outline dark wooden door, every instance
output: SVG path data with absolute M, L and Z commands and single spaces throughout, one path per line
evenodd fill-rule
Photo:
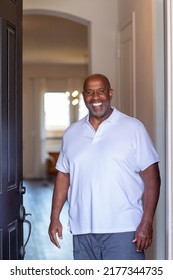
M 23 197 L 24 188 L 22 188 L 22 0 L 0 0 L 0 259 L 23 259 L 23 222 L 24 218 Z

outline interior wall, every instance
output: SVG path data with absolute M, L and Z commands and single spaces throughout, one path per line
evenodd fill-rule
M 158 152 L 160 156 L 161 164 L 160 166 L 163 188 L 161 188 L 161 195 L 155 218 L 154 235 L 152 246 L 146 252 L 148 259 L 165 259 L 165 187 L 165 171 L 164 167 L 165 163 L 164 154 L 164 122 L 164 74 L 163 59 L 164 55 L 163 46 L 163 1 L 153 0 L 117 0 L 118 18 L 118 32 L 121 28 L 121 26 L 128 22 L 130 16 L 134 20 L 133 27 L 134 52 L 133 55 L 133 70 L 135 71 L 133 80 L 135 89 L 134 109 L 135 116 L 143 122 L 152 138 Z M 119 92 L 119 98 L 121 98 L 121 92 Z M 119 102 L 120 108 L 121 110 L 121 102 Z
M 173 26 L 173 4 L 172 0 L 164 0 L 165 6 L 165 75 L 165 91 L 166 99 L 165 103 L 166 127 L 165 131 L 166 145 L 166 218 L 165 216 L 166 224 L 166 248 L 167 246 L 166 256 L 168 260 L 173 260 L 173 160 L 172 162 L 173 154 L 173 93 L 173 36 L 173 32 L 172 34 Z
M 154 115 L 153 113 L 154 107 L 153 89 L 154 85 L 154 79 L 153 67 L 154 63 L 153 52 L 153 22 L 152 24 L 153 16 L 153 9 L 151 0 L 129 0 L 118 0 L 118 28 L 120 28 L 123 23 L 127 21 L 134 11 L 135 17 L 135 55 L 135 78 L 136 96 L 135 101 L 136 113 L 136 117 L 140 119 L 144 123 L 152 137 L 154 138 L 154 123 L 153 119 Z
M 24 13 L 41 13 L 59 15 L 83 23 L 90 23 L 89 38 L 89 50 L 90 56 L 89 61 L 89 72 L 96 73 L 96 72 L 104 74 L 108 76 L 111 82 L 113 89 L 116 89 L 116 68 L 115 64 L 116 56 L 116 34 L 115 30 L 116 24 L 116 0 L 109 0 L 109 2 L 104 0 L 87 0 L 89 1 L 81 0 L 75 0 L 67 1 L 61 0 L 57 1 L 53 0 L 36 0 L 38 1 L 33 0 L 27 1 L 28 0 L 23 0 L 23 9 Z M 112 101 L 115 103 L 116 99 Z
M 165 108 L 165 102 L 166 98 L 165 89 L 165 69 L 164 65 L 165 55 L 164 44 L 165 32 L 164 21 L 165 23 L 164 14 L 164 0 L 155 0 L 153 4 L 154 6 L 154 21 L 155 25 L 154 42 L 154 51 L 155 57 L 154 61 L 155 77 L 154 76 L 155 85 L 154 89 L 155 93 L 155 131 L 156 147 L 160 157 L 160 163 L 159 163 L 161 179 L 161 185 L 160 196 L 156 214 L 155 230 L 156 234 L 155 239 L 156 244 L 155 249 L 155 253 L 158 259 L 167 259 L 166 253 L 167 249 L 166 240 L 166 187 L 166 157 L 165 159 L 166 150 L 165 123 L 166 125 Z

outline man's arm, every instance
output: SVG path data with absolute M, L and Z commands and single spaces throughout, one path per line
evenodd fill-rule
M 57 234 L 60 239 L 62 239 L 62 225 L 60 221 L 60 214 L 63 206 L 67 198 L 68 189 L 69 187 L 70 177 L 68 173 L 63 173 L 59 171 L 58 171 L 54 188 L 52 203 L 51 218 L 51 220 L 49 228 L 49 235 L 52 242 L 59 248 L 60 248 L 60 245 L 57 239 Z
M 150 166 L 142 172 L 142 176 L 144 183 L 144 211 L 142 219 L 136 231 L 135 238 L 132 242 L 136 242 L 136 250 L 138 251 L 142 251 L 150 246 L 152 242 L 153 230 L 153 220 L 155 212 L 159 197 L 160 189 L 160 177 L 159 168 L 157 163 L 155 163 Z

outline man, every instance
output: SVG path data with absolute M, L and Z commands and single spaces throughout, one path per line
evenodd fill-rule
M 120 112 L 111 106 L 111 102 L 113 91 L 111 88 L 109 80 L 104 75 L 98 74 L 94 74 L 87 77 L 84 82 L 83 89 L 83 96 L 85 104 L 89 111 L 88 115 L 79 121 L 71 125 L 64 134 L 61 152 L 56 167 L 58 171 L 54 191 L 52 204 L 51 221 L 49 228 L 49 233 L 51 241 L 60 249 L 60 246 L 56 235 L 62 240 L 62 226 L 60 220 L 60 213 L 65 202 L 68 198 L 69 206 L 69 229 L 73 235 L 74 259 L 81 259 L 85 260 L 94 259 L 134 259 L 139 260 L 145 258 L 144 251 L 151 245 L 152 241 L 153 229 L 152 230 L 153 219 L 159 196 L 160 182 L 160 178 L 158 165 L 159 159 L 158 155 L 146 130 L 141 122 Z

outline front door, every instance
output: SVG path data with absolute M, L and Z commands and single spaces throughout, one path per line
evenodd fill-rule
M 23 227 L 24 215 L 23 198 L 24 189 L 22 186 L 22 31 L 22 0 L 0 0 L 0 259 L 23 259 L 24 252 L 23 247 Z

